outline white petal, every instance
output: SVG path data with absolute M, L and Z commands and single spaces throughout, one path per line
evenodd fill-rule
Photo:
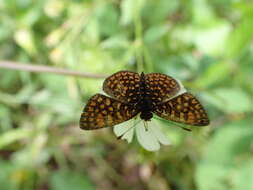
M 171 143 L 168 138 L 164 133 L 162 130 L 162 129 L 157 121 L 153 120 L 152 120 L 150 125 L 149 126 L 149 130 L 152 131 L 152 132 L 156 137 L 159 142 L 164 145 L 171 145 Z
M 147 150 L 152 151 L 156 151 L 160 149 L 160 145 L 158 140 L 157 138 L 151 130 L 146 130 L 143 122 L 139 122 L 136 126 L 135 128 L 136 130 L 136 134 L 138 142 L 142 145 L 141 146 Z M 149 125 L 148 128 L 150 127 Z
M 134 134 L 134 126 L 136 122 L 136 119 L 132 119 L 128 121 L 127 121 L 115 126 L 113 129 L 114 132 L 117 137 L 119 137 L 121 136 L 120 140 L 121 139 L 126 139 L 128 143 L 132 142 L 132 141 Z

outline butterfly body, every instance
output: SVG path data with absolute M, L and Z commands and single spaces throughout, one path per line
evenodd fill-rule
M 140 95 L 138 103 L 137 102 L 138 109 L 140 112 L 140 118 L 146 121 L 150 121 L 153 116 L 152 111 L 153 113 L 153 107 L 152 102 L 149 96 L 149 94 L 147 86 L 145 82 L 145 76 L 143 72 L 142 72 L 140 76 L 140 84 L 139 93 Z
M 209 124 L 209 119 L 203 107 L 195 97 L 189 93 L 186 92 L 182 94 L 177 95 L 180 90 L 180 85 L 176 80 L 169 76 L 163 74 L 157 73 L 144 74 L 143 72 L 139 75 L 138 73 L 127 71 L 121 71 L 112 75 L 105 80 L 103 84 L 103 89 L 110 97 L 101 94 L 97 94 L 91 97 L 84 109 L 80 119 L 80 127 L 85 130 L 96 129 L 112 126 L 128 120 L 140 114 L 140 118 L 146 121 L 150 121 L 154 114 L 165 119 L 187 124 L 198 126 L 204 126 Z

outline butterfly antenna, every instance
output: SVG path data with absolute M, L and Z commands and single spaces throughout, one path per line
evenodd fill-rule
M 145 132 L 146 131 L 148 131 L 148 125 L 146 121 L 144 121 Z
M 192 130 L 185 127 L 180 127 L 181 129 L 186 131 L 191 132 Z M 179 127 L 178 125 L 177 127 Z
M 161 121 L 164 121 L 171 124 L 173 127 L 177 127 L 183 130 L 190 132 L 193 131 L 191 129 L 187 128 L 173 122 L 169 122 L 166 120 L 156 117 L 155 118 Z
M 173 123 L 172 125 L 173 127 L 177 127 L 183 130 L 190 132 L 193 131 L 191 129 L 178 125 Z
M 172 124 L 173 127 L 177 127 L 181 129 L 186 131 L 191 132 L 192 130 L 188 128 L 175 124 Z

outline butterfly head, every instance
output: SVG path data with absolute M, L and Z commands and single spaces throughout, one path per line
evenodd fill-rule
M 140 115 L 141 116 L 139 117 L 145 121 L 150 121 L 153 116 L 152 112 L 148 111 L 142 111 Z
M 141 78 L 144 78 L 144 74 L 145 76 L 144 72 L 141 72 L 141 76 L 140 74 Z

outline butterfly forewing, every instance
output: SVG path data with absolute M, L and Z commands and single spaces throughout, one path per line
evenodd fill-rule
M 138 101 L 139 93 L 139 89 L 140 77 L 138 73 L 127 71 L 121 71 L 112 75 L 105 80 L 103 84 L 103 90 L 109 95 L 114 98 L 118 100 L 126 103 L 130 103 L 134 104 Z
M 105 96 L 101 94 L 97 94 L 90 98 L 90 99 L 84 109 L 80 119 L 80 128 L 87 130 L 97 129 L 107 127 L 113 126 L 120 123 L 128 120 L 134 117 L 138 112 L 131 106 L 121 102 L 109 97 Z
M 178 93 L 180 89 L 180 85 L 179 84 L 176 80 L 169 76 L 163 74 L 157 73 L 151 73 L 145 75 L 145 81 L 149 95 L 150 98 L 155 106 L 157 103 L 164 102 L 165 102 Z
M 166 102 L 157 105 L 154 111 L 157 115 L 165 119 L 186 124 L 198 126 L 205 126 L 209 124 L 209 120 L 207 115 L 203 107 L 200 103 L 194 96 L 189 93 L 184 93 Z

